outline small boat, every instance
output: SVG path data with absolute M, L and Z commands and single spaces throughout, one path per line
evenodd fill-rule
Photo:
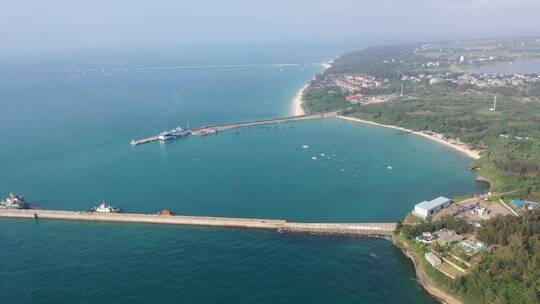
M 303 145 L 302 148 L 307 149 L 310 147 L 307 145 Z
M 122 211 L 118 208 L 114 208 L 107 203 L 106 201 L 102 201 L 100 205 L 96 207 L 94 207 L 89 210 L 90 212 L 101 213 L 118 213 Z
M 313 157 L 315 156 L 311 157 L 312 160 L 317 160 L 317 157 Z
M 387 168 L 388 170 L 392 170 L 393 169 L 392 166 L 388 166 Z
M 4 201 L 0 201 L 0 209 L 27 209 L 29 208 L 29 204 L 22 196 L 18 196 L 12 193 L 10 193 L 10 194 Z

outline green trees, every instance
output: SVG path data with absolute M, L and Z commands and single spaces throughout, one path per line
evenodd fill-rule
M 526 211 L 521 217 L 509 216 L 501 216 L 484 222 L 481 228 L 476 229 L 476 238 L 496 248 L 493 252 L 484 252 L 473 258 L 471 272 L 454 280 L 436 280 L 441 284 L 461 295 L 465 302 L 470 304 L 489 303 L 521 304 L 526 303 L 540 303 L 540 210 Z M 425 231 L 434 231 L 441 228 L 448 228 L 460 233 L 471 232 L 470 226 L 462 220 L 449 217 L 445 217 L 440 220 L 431 223 L 425 222 L 413 225 L 398 225 L 398 233 L 412 241 L 414 237 Z
M 351 104 L 345 101 L 345 95 L 339 87 L 335 87 L 331 88 L 321 89 L 314 86 L 309 86 L 304 92 L 303 97 L 303 101 L 304 107 L 307 111 L 309 113 L 326 112 L 335 109 L 343 108 Z
M 493 253 L 485 255 L 471 274 L 464 276 L 460 282 L 454 282 L 454 288 L 461 291 L 471 299 L 475 298 L 485 303 L 507 303 L 511 304 L 526 303 L 539 303 L 540 299 L 540 211 L 536 210 L 531 212 L 526 212 L 520 217 L 509 216 L 496 218 L 486 222 L 477 230 L 476 238 L 489 244 L 500 246 Z

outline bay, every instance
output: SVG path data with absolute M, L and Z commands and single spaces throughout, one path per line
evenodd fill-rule
M 321 69 L 318 65 L 289 67 L 271 67 L 150 71 L 128 70 L 80 72 L 5 73 L 0 75 L 0 96 L 3 117 L 0 121 L 0 193 L 16 192 L 28 198 L 36 208 L 86 210 L 104 199 L 129 212 L 152 212 L 169 208 L 179 214 L 270 218 L 304 221 L 333 222 L 362 221 L 396 221 L 403 217 L 417 202 L 440 195 L 451 196 L 485 191 L 485 185 L 476 182 L 467 167 L 470 161 L 465 156 L 422 138 L 393 130 L 333 119 L 283 124 L 241 129 L 203 138 L 193 137 L 171 142 L 131 147 L 128 141 L 180 125 L 194 126 L 283 116 L 289 114 L 291 97 Z M 55 221 L 0 220 L 0 237 L 2 298 L 9 303 L 144 303 L 148 302 L 227 303 L 279 302 L 340 303 L 433 303 L 432 299 L 417 284 L 412 266 L 389 241 L 382 240 L 286 235 L 271 232 L 101 223 L 75 223 Z

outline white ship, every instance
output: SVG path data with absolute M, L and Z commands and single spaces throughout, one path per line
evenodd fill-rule
M 11 193 L 10 194 L 4 201 L 0 201 L 0 209 L 26 209 L 29 207 L 29 203 L 25 201 L 25 199 L 21 196 L 13 195 L 15 194 Z
M 102 202 L 99 206 L 91 208 L 90 210 L 91 212 L 102 213 L 119 213 L 121 210 L 118 208 L 114 208 L 107 203 L 106 201 L 102 201 Z
M 182 129 L 181 127 L 177 127 L 177 128 L 168 131 L 164 131 L 159 134 L 158 137 L 160 141 L 164 141 L 181 137 L 189 135 L 189 131 L 187 130 Z

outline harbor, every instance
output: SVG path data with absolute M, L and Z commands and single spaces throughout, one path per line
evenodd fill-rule
M 319 119 L 337 117 L 341 110 L 327 112 L 321 113 L 286 117 L 260 120 L 236 123 L 212 125 L 193 128 L 183 129 L 179 127 L 168 131 L 164 131 L 157 135 L 138 139 L 133 139 L 130 143 L 130 145 L 135 146 L 156 141 L 164 141 L 192 135 L 197 136 L 204 136 L 239 128 L 264 125 L 297 121 Z
M 390 238 L 395 228 L 396 223 L 312 223 L 290 222 L 278 219 L 263 219 L 193 216 L 162 214 L 120 213 L 108 212 L 72 211 L 27 209 L 0 209 L 0 218 L 7 218 L 34 219 L 45 219 L 79 221 L 117 222 L 120 223 L 139 223 L 196 226 L 231 228 L 246 228 L 274 230 L 281 233 L 317 234 L 318 235 L 340 235 L 366 237 L 377 237 Z

